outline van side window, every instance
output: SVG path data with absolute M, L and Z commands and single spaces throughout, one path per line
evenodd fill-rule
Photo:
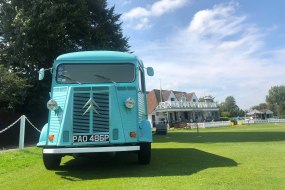
M 144 94 L 145 90 L 144 75 L 144 73 L 141 67 L 139 67 L 139 72 L 138 81 L 139 85 L 138 83 L 139 87 L 139 91 L 143 92 Z

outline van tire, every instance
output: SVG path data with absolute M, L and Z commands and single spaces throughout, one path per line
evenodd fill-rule
M 60 165 L 61 160 L 61 156 L 60 155 L 52 154 L 43 154 L 43 162 L 46 169 L 50 170 L 57 169 Z
M 151 157 L 151 143 L 147 142 L 145 143 L 141 143 L 140 145 L 140 149 L 138 153 L 138 160 L 139 164 L 146 165 L 150 163 Z

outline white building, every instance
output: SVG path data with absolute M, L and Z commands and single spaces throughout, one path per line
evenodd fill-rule
M 184 122 L 190 123 L 191 122 L 195 122 L 210 121 L 215 119 L 219 119 L 219 109 L 214 101 L 214 97 L 210 96 L 204 96 L 203 102 L 199 102 L 195 92 L 189 93 L 170 90 L 162 90 L 154 89 L 147 94 L 148 112 L 148 117 L 151 122 L 154 125 L 161 122 L 177 123 Z

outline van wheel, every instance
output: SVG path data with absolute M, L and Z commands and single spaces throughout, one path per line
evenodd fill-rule
M 58 168 L 60 164 L 61 160 L 61 155 L 51 154 L 43 154 L 43 162 L 46 169 L 51 170 Z
M 138 153 L 138 162 L 141 164 L 145 165 L 150 163 L 151 157 L 151 143 L 141 143 L 140 145 L 140 149 Z

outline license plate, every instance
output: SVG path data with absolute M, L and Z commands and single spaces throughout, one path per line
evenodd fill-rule
M 73 135 L 73 143 L 89 142 L 108 142 L 109 140 L 109 134 L 95 134 L 93 135 Z

